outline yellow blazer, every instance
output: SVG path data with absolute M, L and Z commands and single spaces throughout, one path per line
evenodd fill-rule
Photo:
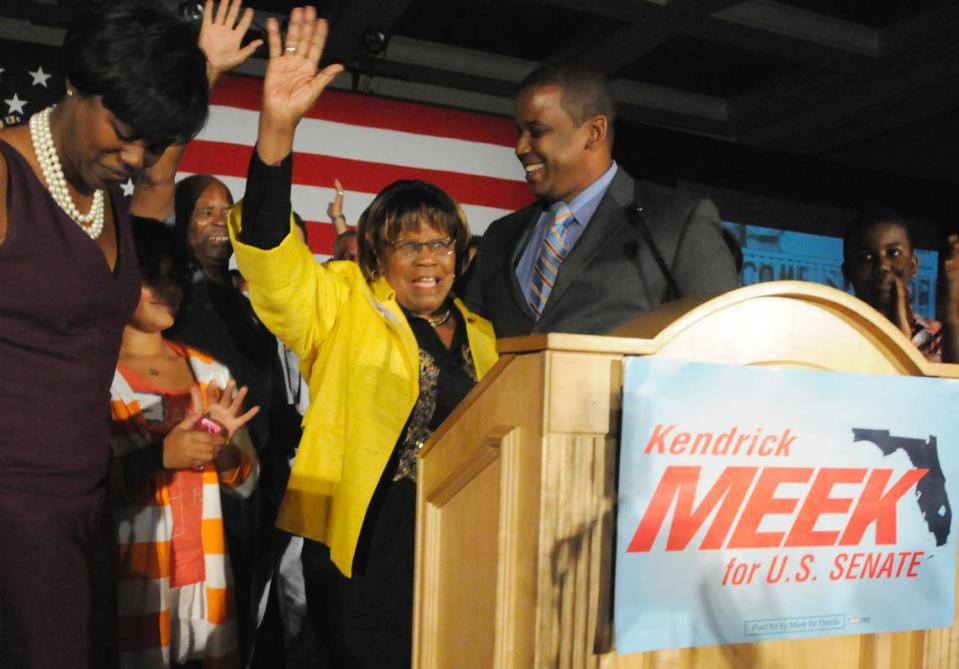
M 382 276 L 369 284 L 355 263 L 346 261 L 318 264 L 307 246 L 291 233 L 275 249 L 263 250 L 238 242 L 237 235 L 241 227 L 241 206 L 235 206 L 229 217 L 230 234 L 240 271 L 248 283 L 253 308 L 263 323 L 300 357 L 302 373 L 310 388 L 310 406 L 303 420 L 303 433 L 276 525 L 282 529 L 327 544 L 336 567 L 350 577 L 357 542 L 370 500 L 419 394 L 419 347 L 389 283 Z M 494 331 L 490 322 L 471 313 L 458 298 L 454 303 L 463 316 L 477 375 L 481 379 L 497 360 Z

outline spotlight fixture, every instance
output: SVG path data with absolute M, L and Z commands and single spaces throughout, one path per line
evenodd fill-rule
M 189 22 L 194 23 L 198 23 L 202 20 L 203 12 L 203 2 L 192 0 L 187 0 L 179 4 L 178 11 L 179 15 Z
M 360 35 L 359 42 L 367 54 L 376 56 L 381 54 L 386 51 L 389 43 L 389 35 L 381 28 L 371 26 L 365 29 Z

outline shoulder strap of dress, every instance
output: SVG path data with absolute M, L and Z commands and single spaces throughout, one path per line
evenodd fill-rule
M 26 158 L 16 149 L 12 145 L 1 139 L 0 140 L 0 152 L 5 160 L 9 174 L 11 169 L 17 171 L 24 170 L 28 170 L 32 171 Z

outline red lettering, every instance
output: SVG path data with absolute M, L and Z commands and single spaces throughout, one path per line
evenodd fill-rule
M 895 545 L 897 538 L 897 504 L 899 499 L 911 489 L 928 473 L 929 469 L 914 469 L 907 471 L 884 495 L 883 493 L 892 474 L 892 469 L 874 469 L 871 474 L 853 512 L 839 543 L 844 546 L 857 545 L 861 542 L 867 528 L 875 521 L 876 527 L 875 531 L 876 545 Z
M 645 552 L 650 550 L 674 501 L 676 506 L 667 542 L 666 551 L 684 550 L 716 506 L 722 501 L 716 516 L 701 545 L 700 549 L 720 549 L 725 540 L 735 517 L 747 493 L 758 468 L 754 467 L 727 467 L 694 510 L 694 504 L 701 468 L 697 466 L 668 466 L 663 475 L 628 547 L 626 552 Z
M 858 552 L 853 554 L 848 566 L 848 568 L 845 577 L 846 580 L 853 580 L 859 577 L 854 575 L 854 571 L 859 569 L 860 565 L 860 561 L 864 553 Z
M 815 531 L 815 525 L 820 515 L 828 513 L 846 513 L 852 505 L 852 498 L 829 498 L 832 487 L 838 483 L 861 483 L 868 471 L 864 468 L 824 468 L 819 471 L 788 535 L 785 543 L 785 547 L 810 546 L 830 546 L 835 545 L 839 535 L 839 531 Z
M 738 427 L 731 427 L 728 432 L 719 433 L 714 440 L 713 432 L 697 432 L 681 431 L 674 433 L 678 425 L 655 424 L 644 450 L 645 454 L 653 453 L 663 455 L 667 454 L 678 455 L 685 454 L 723 456 L 728 454 L 736 455 L 789 457 L 790 447 L 798 438 L 791 434 L 791 429 L 784 429 L 781 435 L 764 434 L 763 428 L 757 428 L 754 432 L 740 433 Z
M 775 453 L 775 456 L 787 457 L 790 455 L 789 450 L 790 445 L 798 438 L 794 436 L 790 436 L 791 429 L 785 429 L 782 436 L 778 447 Z
M 845 553 L 840 553 L 834 557 L 834 568 L 829 573 L 829 579 L 834 581 L 841 579 L 844 571 L 844 564 L 849 556 Z
M 925 469 L 909 470 L 890 486 L 892 470 L 884 469 L 783 467 L 726 467 L 697 504 L 701 466 L 667 466 L 626 551 L 645 552 L 651 550 L 672 508 L 672 521 L 666 543 L 666 551 L 685 550 L 715 511 L 714 519 L 706 530 L 700 549 L 713 550 L 725 547 L 731 549 L 753 548 L 830 546 L 834 545 L 855 546 L 860 544 L 867 529 L 875 522 L 876 544 L 892 545 L 897 541 L 897 503 L 929 471 Z M 802 497 L 776 497 L 777 487 L 784 483 L 810 483 L 809 488 L 789 531 L 759 531 L 766 515 L 794 514 Z M 836 484 L 863 484 L 862 491 L 843 531 L 815 530 L 822 514 L 847 514 L 854 501 L 850 498 L 834 498 L 829 495 Z M 857 572 L 861 569 L 870 575 L 887 569 L 886 563 L 866 553 L 855 553 L 836 560 L 840 578 L 845 570 L 839 564 L 851 558 L 850 570 Z M 665 447 L 665 438 L 674 426 L 657 426 L 656 437 Z M 650 439 L 650 450 L 657 448 Z M 865 566 L 859 563 L 865 557 Z
M 735 427 L 728 432 L 720 434 L 717 438 L 712 452 L 716 455 L 726 455 L 732 444 L 732 441 L 737 431 Z
M 923 551 L 913 553 L 907 573 L 907 578 L 916 578 L 917 576 L 916 569 L 919 565 L 921 559 L 924 554 Z
M 916 570 L 920 565 L 925 552 L 872 552 L 840 553 L 835 556 L 833 563 L 833 568 L 828 575 L 830 580 L 844 580 L 908 578 L 914 578 L 918 576 Z
M 653 432 L 645 448 L 644 453 L 647 454 L 656 449 L 659 454 L 663 454 L 665 451 L 665 438 L 673 428 L 674 430 L 675 425 L 670 425 L 664 428 L 662 424 L 657 424 L 654 428 Z
M 907 558 L 909 558 L 911 554 L 908 552 L 899 552 L 899 567 L 896 574 L 897 578 L 901 576 L 904 566 L 905 568 Z
M 774 498 L 776 489 L 780 483 L 802 483 L 808 481 L 814 470 L 810 468 L 767 467 L 763 470 L 729 542 L 728 548 L 751 548 L 776 547 L 781 545 L 785 532 L 758 532 L 763 516 L 769 514 L 787 514 L 793 512 L 799 500 L 795 498 Z
M 895 553 L 888 553 L 877 573 L 877 577 L 892 578 L 892 571 L 895 560 Z
M 679 455 L 685 451 L 685 446 L 689 443 L 690 435 L 688 432 L 681 432 L 674 438 L 669 450 L 671 454 Z
M 712 441 L 713 433 L 704 432 L 697 433 L 691 449 L 691 454 L 706 454 Z
M 866 556 L 862 571 L 863 571 L 863 576 L 867 578 L 875 578 L 880 571 L 879 567 L 882 557 L 882 553 L 868 553 Z

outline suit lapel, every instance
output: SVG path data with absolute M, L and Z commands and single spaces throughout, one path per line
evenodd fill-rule
M 530 320 L 534 320 L 534 314 L 525 297 L 516 275 L 516 266 L 526 247 L 532 232 L 543 210 L 542 206 L 532 206 L 529 214 L 521 224 L 516 226 L 517 230 L 508 247 L 510 249 L 509 260 L 505 265 L 506 277 L 510 295 L 520 312 Z
M 620 166 L 618 171 L 585 230 L 562 263 L 555 282 L 540 319 L 540 323 L 549 316 L 550 311 L 554 310 L 566 291 L 586 269 L 597 254 L 607 243 L 616 238 L 620 228 L 629 222 L 623 209 L 633 200 L 633 181 Z

